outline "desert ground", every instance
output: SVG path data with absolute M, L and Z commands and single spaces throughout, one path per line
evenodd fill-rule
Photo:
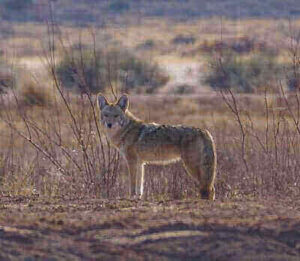
M 54 199 L 50 201 L 26 197 L 1 197 L 0 232 L 1 260 L 155 260 L 299 260 L 300 252 L 300 217 L 299 200 L 218 200 L 212 202 L 191 198 L 186 200 L 144 201 L 121 199 L 100 200 L 96 199 L 80 200 Z
M 174 21 L 170 19 L 148 18 L 138 24 L 80 27 L 64 25 L 51 34 L 47 25 L 36 23 L 16 23 L 4 25 L 9 33 L 0 39 L 3 60 L 23 71 L 15 89 L 0 96 L 0 260 L 233 260 L 300 260 L 300 137 L 299 124 L 300 114 L 299 91 L 289 92 L 278 84 L 253 93 L 232 93 L 216 91 L 203 80 L 209 68 L 208 60 L 216 54 L 210 51 L 224 41 L 229 47 L 233 42 L 252 43 L 254 49 L 244 54 L 241 60 L 247 60 L 254 53 L 270 49 L 278 64 L 288 64 L 291 60 L 291 47 L 288 35 L 289 20 L 258 18 L 237 20 L 213 18 L 188 21 Z M 148 196 L 145 201 L 127 198 L 128 176 L 124 160 L 109 144 L 98 127 L 96 111 L 94 105 L 95 95 L 78 94 L 61 89 L 51 71 L 62 59 L 64 50 L 79 43 L 92 49 L 94 41 L 101 47 L 128 48 L 138 56 L 154 62 L 168 74 L 170 80 L 153 94 L 129 92 L 130 110 L 142 120 L 167 124 L 181 124 L 208 129 L 212 134 L 217 145 L 218 163 L 216 182 L 216 200 L 212 202 L 199 199 L 199 193 L 192 179 L 187 176 L 180 164 L 160 167 L 150 166 L 146 168 L 145 192 Z M 114 87 L 118 95 L 122 92 L 119 83 L 114 82 L 104 90 L 112 101 L 114 97 L 111 91 Z M 34 79 L 34 86 L 24 80 L 30 74 Z M 54 35 L 57 46 L 52 50 L 49 46 Z M 174 91 L 181 86 L 188 86 L 188 92 Z M 300 20 L 294 20 L 292 25 L 299 30 Z M 176 38 L 184 42 L 176 43 Z

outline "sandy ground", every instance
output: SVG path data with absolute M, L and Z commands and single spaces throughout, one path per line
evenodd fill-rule
M 0 201 L 0 260 L 232 260 L 300 260 L 300 202 L 291 200 L 234 200 L 210 202 L 196 199 L 153 202 L 121 199 L 117 200 L 100 200 L 96 199 L 74 200 L 66 200 L 58 199 L 49 201 L 45 199 L 17 197 L 2 197 Z
M 169 82 L 163 87 L 159 91 L 159 93 L 167 93 L 171 91 L 178 86 L 190 86 L 193 90 L 193 92 L 200 93 L 206 92 L 210 92 L 213 90 L 208 86 L 204 86 L 203 81 L 202 83 L 201 77 L 203 77 L 203 73 L 204 64 L 200 62 L 186 60 L 176 60 L 172 59 L 165 59 L 159 62 L 159 64 L 167 73 L 170 77 Z

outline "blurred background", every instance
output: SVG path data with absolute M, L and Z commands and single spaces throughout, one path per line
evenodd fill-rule
M 230 198 L 299 196 L 300 146 L 300 4 L 299 0 L 270 0 L 264 1 L 242 0 L 178 0 L 166 1 L 120 0 L 103 1 L 99 0 L 0 0 L 0 139 L 0 190 L 4 195 L 47 196 L 62 196 L 123 197 L 127 191 L 127 171 L 123 159 L 108 143 L 98 123 L 98 115 L 95 105 L 95 93 L 104 92 L 112 101 L 123 92 L 130 93 L 131 110 L 142 120 L 167 124 L 184 124 L 207 129 L 214 135 L 218 152 L 218 172 L 216 182 L 217 198 Z M 198 195 L 198 190 L 179 164 L 168 166 L 146 166 L 146 192 L 150 197 L 179 198 Z

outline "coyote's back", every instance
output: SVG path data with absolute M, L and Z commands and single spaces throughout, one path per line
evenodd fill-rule
M 145 163 L 160 164 L 164 164 L 181 159 L 186 170 L 194 180 L 198 183 L 201 196 L 204 199 L 209 199 L 213 200 L 215 196 L 214 181 L 216 173 L 216 152 L 214 142 L 210 133 L 206 130 L 184 126 L 180 126 L 162 125 L 154 123 L 146 123 L 133 116 L 128 110 L 128 97 L 124 94 L 115 105 L 107 102 L 104 96 L 98 94 L 98 103 L 100 111 L 101 122 L 106 134 L 113 145 L 120 150 L 127 162 L 130 176 L 130 192 L 132 196 L 138 194 L 143 196 L 144 171 L 143 167 Z

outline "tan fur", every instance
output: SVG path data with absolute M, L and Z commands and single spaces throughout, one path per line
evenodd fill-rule
M 130 178 L 130 193 L 132 196 L 136 195 L 143 196 L 144 174 L 144 163 L 157 164 L 166 164 L 181 159 L 186 170 L 194 180 L 198 183 L 201 196 L 204 199 L 214 200 L 215 196 L 214 181 L 216 173 L 216 152 L 214 142 L 211 135 L 208 131 L 192 127 L 180 126 L 162 125 L 154 123 L 146 123 L 138 119 L 128 111 L 128 97 L 124 94 L 116 104 L 109 103 L 103 95 L 98 94 L 98 106 L 100 110 L 100 120 L 104 130 L 111 143 L 119 150 L 126 160 L 128 166 Z

